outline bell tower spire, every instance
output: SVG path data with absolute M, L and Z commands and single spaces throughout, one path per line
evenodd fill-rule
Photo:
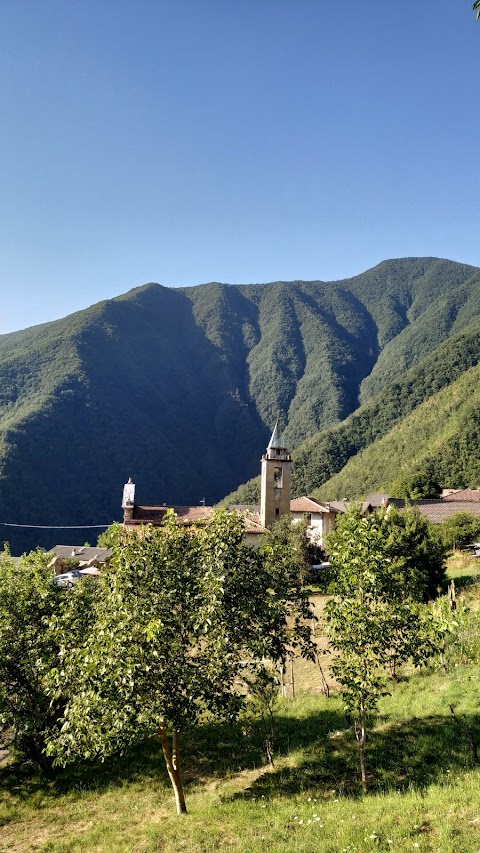
M 280 432 L 278 418 L 265 453 L 262 457 L 261 464 L 261 489 L 260 512 L 262 526 L 270 526 L 282 515 L 290 511 L 291 456 L 287 451 L 285 444 Z

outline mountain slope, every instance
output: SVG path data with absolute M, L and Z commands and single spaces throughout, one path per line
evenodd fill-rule
M 458 334 L 473 317 L 480 316 L 480 270 L 453 262 L 427 258 L 387 261 L 353 279 L 337 282 L 278 282 L 266 285 L 228 285 L 216 283 L 176 290 L 150 284 L 61 320 L 0 337 L 0 522 L 47 525 L 108 523 L 118 515 L 122 484 L 130 476 L 137 482 L 139 502 L 196 503 L 203 498 L 212 502 L 255 473 L 273 423 L 279 415 L 292 450 L 314 435 L 324 459 L 331 456 L 331 444 L 316 433 L 339 423 L 358 407 L 360 397 L 368 402 L 372 392 L 388 383 L 399 369 Z M 97 535 L 80 531 L 19 533 L 2 527 L 0 532 L 12 541 L 15 551 L 39 543 L 50 546 L 60 539 L 77 542 Z M 298 483 L 313 480 L 298 451 Z M 330 464 L 328 477 L 340 469 Z M 426 336 L 425 323 L 436 331 Z M 345 455 L 358 451 L 358 442 Z M 478 341 L 469 342 L 476 354 Z M 323 480 L 328 469 L 322 460 Z M 469 345 L 462 339 L 459 352 Z M 417 379 L 411 382 L 415 398 Z M 394 350 L 396 341 L 404 356 Z
M 293 494 L 331 494 L 330 479 L 343 470 L 351 459 L 388 433 L 395 424 L 401 422 L 420 405 L 442 389 L 450 385 L 472 367 L 480 363 L 480 317 L 471 322 L 467 329 L 443 343 L 423 360 L 386 387 L 341 423 L 318 433 L 300 445 L 295 451 L 292 481 Z M 254 503 L 258 501 L 259 481 L 257 477 L 228 496 L 225 501 L 232 503 Z M 341 479 L 344 494 L 350 495 L 354 486 Z M 369 477 L 374 482 L 376 474 L 373 470 Z M 449 472 L 445 469 L 445 477 L 450 478 Z M 370 490 L 380 490 L 380 482 L 375 488 Z M 336 488 L 336 479 L 332 488 Z
M 330 500 L 336 497 L 361 498 L 370 492 L 379 491 L 389 492 L 393 482 L 401 476 L 410 474 L 419 469 L 433 469 L 437 480 L 446 487 L 477 487 L 480 482 L 480 460 L 478 454 L 480 435 L 480 365 L 476 365 L 455 381 L 428 399 L 382 437 L 351 458 L 342 470 L 314 492 L 315 496 Z

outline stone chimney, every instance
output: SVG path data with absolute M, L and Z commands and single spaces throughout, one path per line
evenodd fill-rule
M 124 524 L 132 521 L 133 517 L 135 501 L 135 486 L 130 477 L 128 481 L 125 485 L 123 492 L 122 507 L 124 511 Z

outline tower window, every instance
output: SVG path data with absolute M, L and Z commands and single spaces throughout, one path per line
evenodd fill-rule
M 277 506 L 275 509 L 275 513 L 278 517 L 279 513 L 279 509 Z
M 280 467 L 275 467 L 274 472 L 274 487 L 277 488 L 282 488 L 283 482 L 283 469 Z

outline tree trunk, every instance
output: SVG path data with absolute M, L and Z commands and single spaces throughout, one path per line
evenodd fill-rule
M 281 694 L 284 699 L 286 696 L 286 688 L 284 676 L 285 670 L 283 663 L 280 667 L 280 682 Z
M 294 670 L 294 665 L 293 658 L 291 658 L 290 662 L 291 678 L 291 682 L 292 698 L 295 698 L 295 691 Z
M 315 655 L 316 660 L 319 671 L 321 676 L 322 686 L 322 691 L 324 695 L 329 699 L 330 689 L 323 670 L 320 660 L 320 653 L 317 651 Z
M 368 782 L 367 778 L 365 757 L 366 735 L 366 719 L 364 710 L 362 705 L 360 712 L 360 721 L 355 723 L 355 732 L 358 744 L 359 758 L 360 764 L 362 787 L 365 794 L 368 788 Z
M 177 815 L 183 814 L 187 812 L 180 772 L 179 731 L 175 729 L 172 738 L 172 749 L 170 749 L 167 732 L 166 725 L 160 727 L 160 735 L 164 757 L 168 773 L 174 792 Z

